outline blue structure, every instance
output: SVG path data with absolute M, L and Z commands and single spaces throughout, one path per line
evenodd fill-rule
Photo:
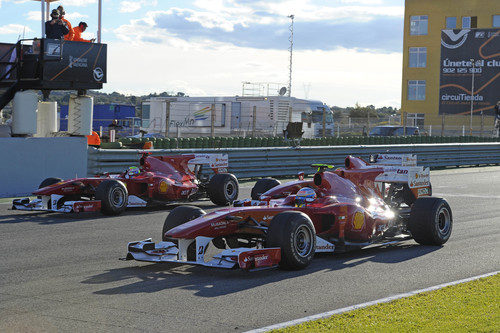
M 131 105 L 113 104 L 101 104 L 99 105 L 94 105 L 93 110 L 93 124 L 92 126 L 94 131 L 99 132 L 101 126 L 104 131 L 108 131 L 108 126 L 116 119 L 121 127 L 118 130 L 120 136 L 128 135 L 132 135 L 133 129 L 135 129 L 134 135 L 138 133 L 140 126 L 140 119 L 136 117 L 135 106 Z M 60 108 L 60 131 L 67 131 L 68 127 L 68 105 L 62 105 Z

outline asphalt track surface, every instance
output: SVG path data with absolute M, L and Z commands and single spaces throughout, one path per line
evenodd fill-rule
M 97 213 L 73 214 L 54 214 L 11 211 L 9 204 L 0 204 L 0 331 L 96 331 L 237 332 L 270 325 L 447 282 L 500 270 L 500 167 L 478 168 L 435 171 L 431 172 L 434 194 L 447 198 L 453 210 L 454 224 L 451 238 L 443 247 L 421 246 L 411 241 L 388 247 L 367 249 L 340 255 L 321 255 L 305 270 L 292 272 L 275 269 L 256 272 L 213 269 L 189 265 L 155 264 L 117 260 L 125 255 L 127 242 L 152 237 L 158 241 L 163 221 L 169 210 L 130 210 L 118 217 L 104 217 Z M 252 183 L 244 183 L 239 198 L 249 196 Z M 215 209 L 208 200 L 195 203 L 207 210 Z

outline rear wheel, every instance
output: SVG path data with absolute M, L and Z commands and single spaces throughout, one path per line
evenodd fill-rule
M 238 198 L 239 188 L 238 180 L 234 175 L 226 173 L 220 174 L 215 174 L 210 180 L 207 186 L 207 194 L 211 201 L 215 204 L 221 206 L 226 206 L 232 203 Z
M 43 188 L 44 187 L 50 186 L 63 181 L 64 180 L 60 178 L 56 178 L 52 177 L 51 178 L 47 178 L 41 182 L 38 188 L 39 189 Z
M 279 181 L 273 178 L 262 178 L 257 181 L 251 191 L 251 196 L 252 200 L 259 200 L 261 195 L 271 189 L 281 184 Z
M 197 207 L 185 205 L 186 206 L 179 206 L 173 209 L 167 216 L 164 222 L 162 233 L 162 241 L 171 241 L 177 244 L 177 241 L 166 236 L 165 234 L 170 230 L 178 226 L 197 218 L 206 214 L 203 210 Z M 187 248 L 187 259 L 190 261 L 196 261 L 196 243 L 194 242 Z
M 124 184 L 120 181 L 113 179 L 103 181 L 97 187 L 95 193 L 95 199 L 101 201 L 101 212 L 106 215 L 118 215 L 123 212 L 126 208 L 128 203 L 128 192 Z
M 303 213 L 294 211 L 288 211 L 277 214 L 271 221 L 267 234 L 266 247 L 277 247 L 281 248 L 281 260 L 279 264 L 281 268 L 289 270 L 295 270 L 302 269 L 308 266 L 314 257 L 316 245 L 316 236 L 314 227 L 308 216 Z
M 451 209 L 448 203 L 443 198 L 427 197 L 423 197 L 416 200 L 412 207 L 408 224 L 408 227 L 415 241 L 423 245 L 442 245 L 449 239 L 452 229 L 453 221 Z

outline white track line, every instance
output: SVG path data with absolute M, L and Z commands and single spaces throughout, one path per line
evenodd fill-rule
M 489 273 L 464 279 L 442 284 L 423 289 L 413 291 L 405 293 L 398 294 L 384 298 L 364 303 L 359 304 L 322 313 L 301 318 L 294 320 L 273 325 L 248 331 L 245 333 L 251 333 L 266 332 L 271 330 L 284 328 L 300 324 L 306 322 L 326 318 L 338 314 L 382 303 L 386 303 L 395 300 L 408 297 L 425 292 L 437 290 L 442 288 L 459 284 L 498 274 L 500 271 L 497 271 Z
M 434 195 L 442 197 L 464 197 L 473 198 L 492 199 L 500 199 L 500 196 L 488 195 L 479 195 L 473 194 L 453 193 L 434 193 Z

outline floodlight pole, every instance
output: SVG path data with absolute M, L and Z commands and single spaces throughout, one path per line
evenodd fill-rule
M 101 43 L 101 31 L 102 7 L 102 0 L 99 0 L 98 3 L 98 25 L 97 42 L 100 43 Z
M 41 0 L 41 30 L 42 34 L 41 38 L 44 38 L 45 36 L 45 18 L 44 20 L 45 14 L 45 0 Z
M 474 91 L 474 87 L 475 71 L 475 66 L 474 59 L 470 59 L 470 60 L 472 63 L 472 80 L 471 95 L 470 114 L 470 136 L 472 136 L 473 118 Z
M 289 69 L 289 73 L 288 92 L 288 97 L 291 97 L 292 76 L 292 68 L 293 48 L 293 37 L 294 29 L 293 31 L 294 25 L 294 16 L 293 14 L 288 16 L 291 20 L 290 26 L 289 27 L 290 35 L 289 39 L 290 45 L 289 50 L 290 54 Z

